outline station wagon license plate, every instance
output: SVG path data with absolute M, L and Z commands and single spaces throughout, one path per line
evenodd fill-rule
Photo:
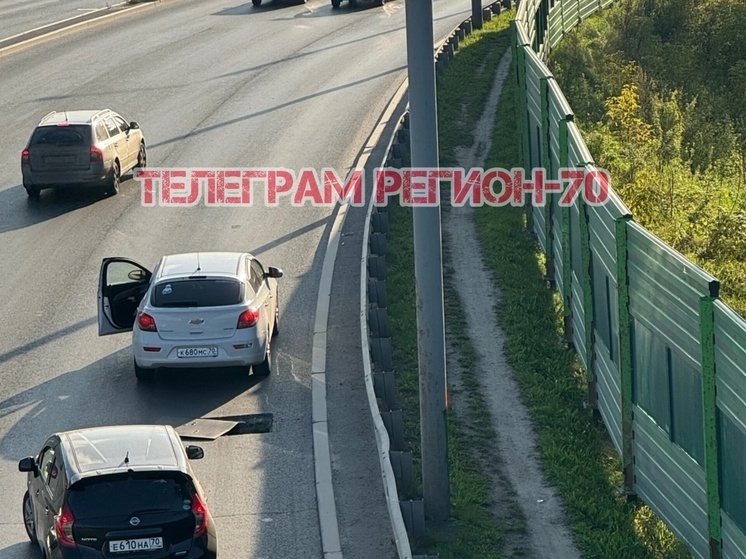
M 177 358 L 189 358 L 212 357 L 218 357 L 218 347 L 193 347 L 191 348 L 177 348 Z
M 109 548 L 110 552 L 127 552 L 140 551 L 157 550 L 163 548 L 163 541 L 162 537 L 152 537 L 148 538 L 126 540 L 110 541 L 109 544 Z
M 44 158 L 44 162 L 48 164 L 70 164 L 75 163 L 75 156 L 50 156 Z

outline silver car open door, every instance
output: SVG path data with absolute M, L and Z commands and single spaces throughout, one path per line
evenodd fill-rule
M 99 336 L 104 336 L 119 333 L 132 331 L 136 317 L 137 309 L 150 284 L 152 273 L 136 262 L 123 258 L 103 258 L 100 272 L 98 294 L 98 324 Z

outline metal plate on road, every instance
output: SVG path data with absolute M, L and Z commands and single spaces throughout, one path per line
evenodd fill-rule
M 237 421 L 229 421 L 209 419 L 204 419 L 200 418 L 189 422 L 176 428 L 177 433 L 183 438 L 214 440 L 233 429 L 237 425 Z
M 196 419 L 172 418 L 159 418 L 158 423 L 172 425 L 180 436 L 185 439 L 195 439 L 214 440 L 235 428 L 238 423 L 237 421 L 209 419 L 201 418 Z
M 273 413 L 258 413 L 254 414 L 221 417 L 225 421 L 238 421 L 237 427 L 229 434 L 234 435 L 259 434 L 271 432 L 273 421 Z

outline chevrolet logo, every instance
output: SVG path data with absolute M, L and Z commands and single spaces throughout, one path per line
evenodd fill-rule
M 202 324 L 204 321 L 204 319 L 200 318 L 191 318 L 193 319 L 189 320 L 189 324 L 195 325 Z

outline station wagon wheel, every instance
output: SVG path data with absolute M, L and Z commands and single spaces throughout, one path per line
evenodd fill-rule
M 278 336 L 279 332 L 279 292 L 276 295 L 276 304 L 274 322 L 272 333 L 272 337 Z
M 29 198 L 37 198 L 40 196 L 41 188 L 37 186 L 32 185 L 24 181 L 23 184 Z
M 111 176 L 108 182 L 107 187 L 107 193 L 113 195 L 119 194 L 120 180 L 120 171 L 119 164 L 115 161 L 112 171 Z
M 145 145 L 144 143 L 141 143 L 138 155 L 137 164 L 137 168 L 145 168 L 147 164 L 147 155 Z
M 36 534 L 33 507 L 29 493 L 27 490 L 23 498 L 23 509 L 24 525 L 27 535 L 32 543 L 36 543 Z

